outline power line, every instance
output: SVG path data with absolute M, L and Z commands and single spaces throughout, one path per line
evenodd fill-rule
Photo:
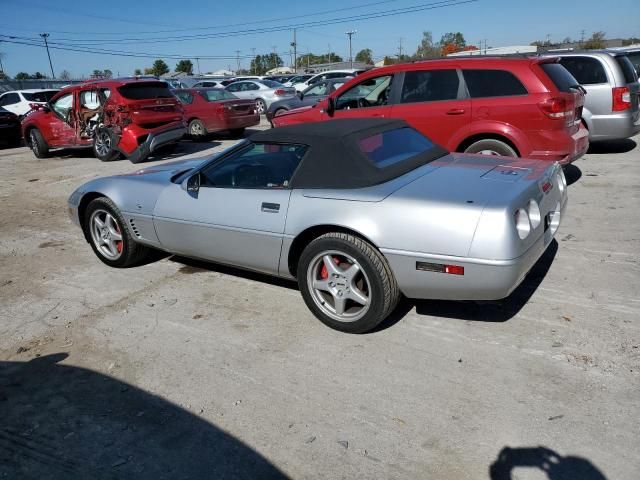
M 224 38 L 290 30 L 296 28 L 322 26 L 374 19 L 448 7 L 474 3 L 480 0 L 440 0 L 440 1 L 381 11 L 365 13 L 349 16 L 344 16 L 323 20 L 315 20 L 296 24 L 236 30 L 217 33 L 155 37 L 149 37 L 123 38 L 105 41 L 104 39 L 72 39 L 66 38 L 58 39 L 58 43 L 72 42 L 85 44 L 104 45 L 117 43 L 122 44 L 163 43 L 182 41 L 187 41 L 205 39 Z

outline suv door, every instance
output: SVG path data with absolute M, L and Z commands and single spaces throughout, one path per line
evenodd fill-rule
M 437 143 L 452 151 L 458 146 L 451 144 L 456 134 L 471 122 L 471 102 L 466 94 L 460 73 L 456 68 L 440 68 L 425 70 L 415 70 L 403 72 L 398 80 L 402 85 L 398 101 L 391 110 L 391 116 L 403 119 L 419 131 Z
M 75 144 L 76 138 L 76 115 L 74 108 L 76 104 L 74 91 L 59 97 L 50 104 L 51 110 L 45 114 L 45 125 L 38 125 L 42 132 L 48 145 L 54 147 L 70 146 Z
M 359 118 L 382 117 L 389 117 L 391 112 L 394 95 L 396 89 L 393 74 L 388 74 L 375 77 L 370 77 L 360 82 L 347 90 L 335 98 L 335 109 L 331 118 L 325 110 L 322 114 L 322 119 L 325 120 L 332 118 Z

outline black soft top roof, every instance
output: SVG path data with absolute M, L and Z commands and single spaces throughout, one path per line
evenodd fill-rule
M 309 147 L 290 182 L 291 188 L 360 188 L 375 185 L 389 181 L 447 154 L 446 149 L 434 144 L 432 148 L 418 155 L 406 159 L 384 168 L 377 167 L 358 146 L 359 140 L 387 131 L 402 128 L 412 128 L 403 120 L 373 118 L 365 119 L 340 119 L 281 127 L 260 132 L 249 137 L 252 142 L 301 144 Z

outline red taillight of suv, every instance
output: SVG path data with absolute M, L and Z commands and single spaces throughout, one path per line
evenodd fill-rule
M 277 89 L 274 91 L 274 95 L 279 96 L 285 95 L 286 91 L 283 89 Z
M 551 118 L 562 118 L 569 117 L 574 114 L 574 109 L 565 98 L 555 97 L 557 98 L 550 98 L 544 101 L 539 103 L 539 106 L 546 115 Z
M 628 87 L 616 87 L 612 89 L 612 111 L 623 111 L 631 108 L 631 96 L 630 91 Z

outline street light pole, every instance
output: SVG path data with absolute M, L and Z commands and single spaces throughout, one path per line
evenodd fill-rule
M 353 65 L 352 46 L 352 37 L 356 32 L 357 34 L 357 30 L 352 30 L 354 31 L 350 31 L 346 32 L 346 36 L 347 34 L 349 38 L 349 54 L 350 68 L 353 69 Z
M 197 67 L 198 71 L 198 75 L 201 75 L 200 65 L 199 63 L 199 59 L 200 58 L 196 57 Z
M 55 80 L 55 76 L 53 68 L 49 50 L 47 38 L 49 37 L 49 33 L 43 33 L 39 35 L 44 39 L 44 40 L 50 65 L 52 76 Z

